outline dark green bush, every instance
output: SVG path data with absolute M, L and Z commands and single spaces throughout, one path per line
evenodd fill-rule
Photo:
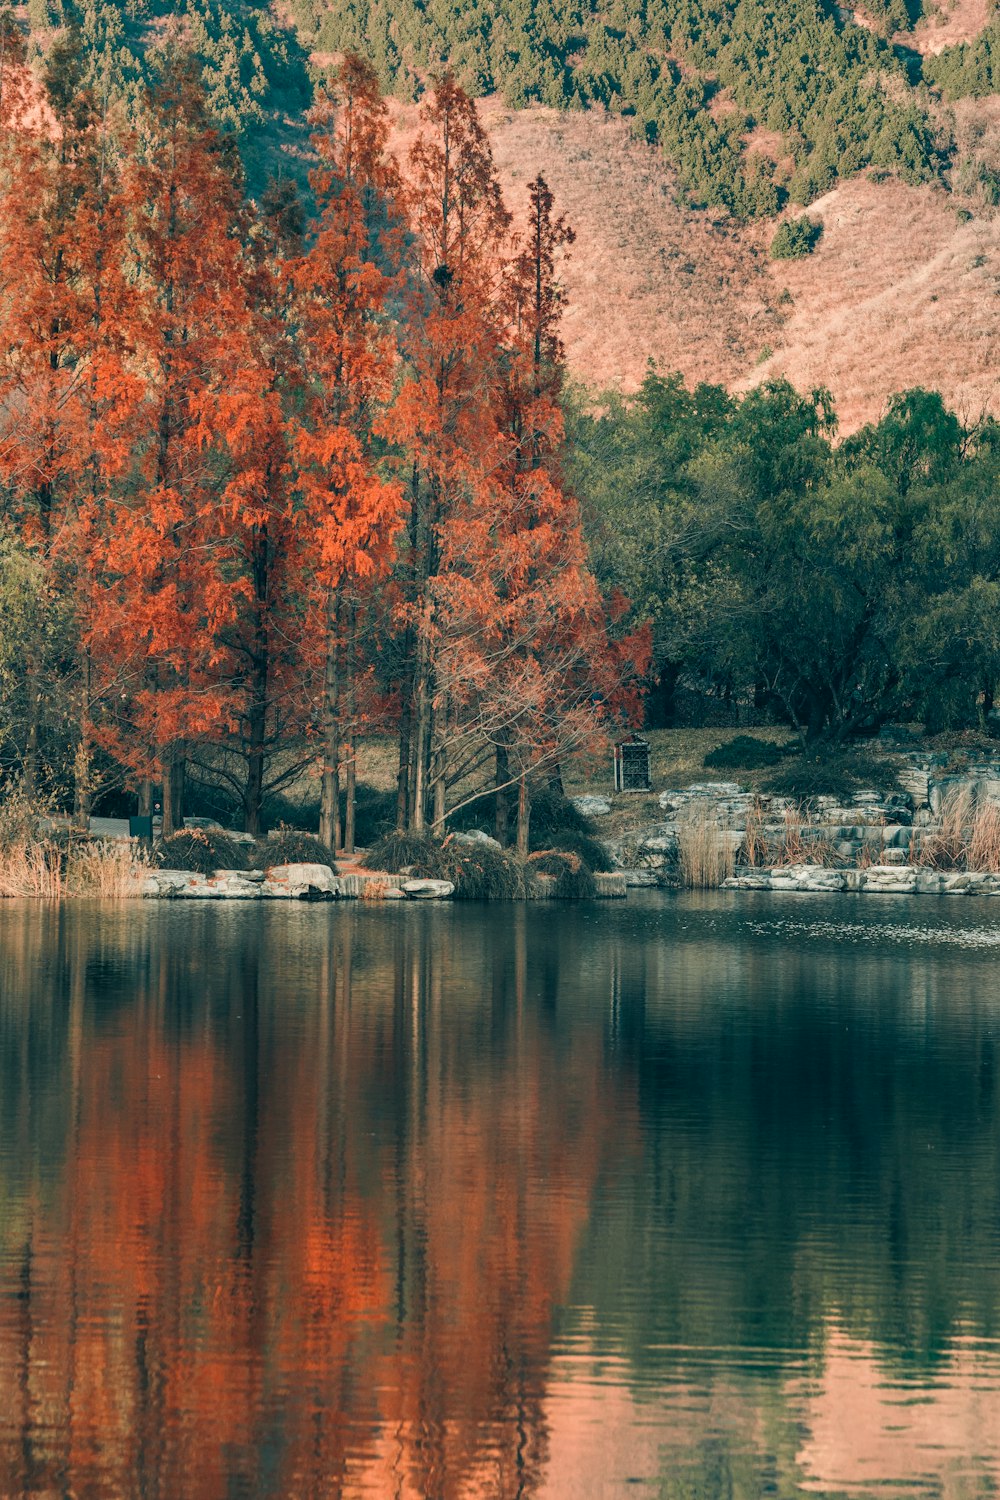
M 486 844 L 466 844 L 447 841 L 444 850 L 447 867 L 445 878 L 455 881 L 455 898 L 470 900 L 513 900 L 523 898 L 526 889 L 524 872 L 518 861 L 509 853 Z
M 561 829 L 554 832 L 549 841 L 548 847 L 561 852 L 568 852 L 577 855 L 591 871 L 607 872 L 614 868 L 605 847 L 598 839 L 589 834 L 567 829 Z
M 366 848 L 393 830 L 396 814 L 396 791 L 382 791 L 360 781 L 356 786 L 355 801 L 355 842 L 360 847 Z M 346 795 L 341 796 L 341 817 L 343 821 L 346 806 Z
M 858 789 L 892 783 L 893 777 L 882 763 L 861 752 L 853 755 L 840 754 L 812 755 L 798 758 L 768 779 L 768 791 L 806 804 L 818 796 L 849 797 Z
M 532 793 L 529 826 L 529 839 L 531 850 L 541 850 L 551 846 L 553 834 L 557 832 L 590 833 L 591 827 L 589 822 L 569 799 L 552 788 L 544 787 Z
M 770 257 L 776 260 L 800 258 L 812 253 L 822 233 L 823 224 L 806 216 L 782 223 L 775 234 L 770 246 Z
M 334 853 L 328 846 L 312 834 L 289 828 L 282 828 L 272 834 L 258 846 L 258 855 L 269 866 L 292 863 L 316 863 L 335 868 Z
M 593 874 L 579 857 L 571 852 L 551 849 L 529 856 L 529 868 L 532 872 L 556 877 L 552 895 L 557 899 L 569 900 L 594 899 L 597 893 Z
M 212 819 L 226 826 L 241 827 L 244 814 L 242 804 L 226 789 L 189 776 L 186 781 L 184 795 L 184 811 L 187 816 Z
M 772 742 L 745 735 L 739 735 L 731 740 L 721 744 L 705 755 L 703 763 L 706 768 L 731 768 L 754 769 L 777 765 L 782 759 L 782 750 Z
M 315 833 L 319 830 L 319 798 L 303 801 L 293 800 L 281 792 L 266 797 L 263 802 L 261 812 L 263 826 L 269 829 L 284 827 L 299 829 Z
M 194 828 L 183 830 L 157 843 L 155 851 L 156 862 L 163 868 L 190 870 L 207 875 L 218 869 L 244 870 L 250 867 L 246 847 L 232 840 L 224 832 Z
M 415 878 L 436 879 L 450 879 L 449 862 L 441 843 L 431 837 L 393 830 L 375 842 L 368 850 L 365 860 L 367 868 L 395 873 L 410 871 Z

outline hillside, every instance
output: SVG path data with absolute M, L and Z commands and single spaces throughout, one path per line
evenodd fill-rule
M 78 27 L 86 73 L 95 86 L 129 99 L 158 44 L 175 37 L 196 49 L 214 112 L 240 138 L 252 193 L 274 172 L 304 175 L 304 115 L 313 83 L 340 46 L 357 46 L 371 56 L 396 96 L 397 145 L 403 149 L 414 128 L 420 78 L 449 61 L 479 100 L 511 207 L 517 210 L 527 181 L 542 171 L 578 237 L 564 274 L 568 295 L 565 337 L 572 372 L 587 384 L 637 386 L 650 359 L 687 377 L 740 387 L 783 374 L 801 388 L 830 385 L 846 431 L 879 413 L 889 392 L 920 380 L 969 412 L 995 402 L 1000 336 L 1000 253 L 994 216 L 1000 204 L 1000 26 L 990 0 L 870 0 L 853 11 L 810 0 L 745 0 L 710 8 L 705 0 L 616 0 L 598 10 L 593 0 L 520 0 L 505 8 L 492 0 L 462 15 L 439 0 L 287 0 L 272 9 L 264 0 L 29 0 L 19 13 L 41 52 L 68 26 Z M 774 263 L 767 254 L 778 222 L 800 213 L 802 204 L 824 229 L 813 255 Z
M 722 215 L 694 211 L 685 203 L 675 174 L 631 135 L 624 122 L 596 113 L 567 113 L 541 108 L 514 112 L 491 99 L 481 104 L 510 206 L 516 210 L 530 176 L 543 170 L 578 237 L 562 272 L 568 296 L 565 336 L 571 371 L 586 383 L 637 386 L 651 357 L 691 381 L 706 380 L 741 388 L 768 377 L 786 376 L 802 391 L 826 383 L 834 393 L 844 432 L 878 416 L 889 393 L 919 383 L 938 388 L 963 411 L 1000 410 L 1000 222 L 989 209 L 935 187 L 855 178 L 816 201 L 809 212 L 825 229 L 814 253 L 799 260 L 771 262 L 767 252 L 774 224 L 741 225 Z M 414 110 L 399 110 L 397 140 L 403 146 L 412 128 Z M 980 124 L 995 110 L 1000 129 L 1000 103 L 990 105 Z

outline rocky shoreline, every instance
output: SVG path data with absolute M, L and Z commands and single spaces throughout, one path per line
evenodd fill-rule
M 692 829 L 700 827 L 717 847 L 725 873 L 716 881 L 693 882 L 733 890 L 1000 896 L 1000 861 L 991 856 L 989 869 L 963 865 L 964 856 L 948 845 L 963 815 L 970 826 L 987 814 L 1000 820 L 1000 762 L 983 761 L 949 773 L 945 757 L 914 754 L 898 772 L 894 789 L 859 788 L 846 796 L 816 795 L 804 808 L 793 799 L 751 792 L 735 781 L 702 782 L 661 792 L 657 798 L 663 818 L 641 822 L 605 841 L 614 865 L 631 885 L 683 886 L 683 844 Z M 581 811 L 598 821 L 612 811 L 609 799 L 575 798 Z M 966 846 L 975 852 L 974 838 Z
M 149 899 L 194 900 L 282 900 L 321 901 L 344 900 L 395 901 L 407 900 L 434 901 L 451 900 L 456 886 L 448 880 L 420 879 L 379 871 L 357 870 L 339 874 L 327 865 L 301 863 L 272 867 L 264 871 L 215 870 L 210 876 L 187 870 L 148 869 L 137 883 L 136 894 Z M 626 881 L 622 874 L 595 875 L 598 899 L 620 899 L 626 896 Z M 556 882 L 544 876 L 537 876 L 531 899 L 552 899 L 551 887 Z

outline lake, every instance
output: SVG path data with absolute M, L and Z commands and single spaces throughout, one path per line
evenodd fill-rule
M 626 903 L 514 906 L 0 903 L 0 1496 L 233 1500 L 237 1497 L 658 1497 L 662 1500 L 807 1496 L 995 1496 L 1000 1477 L 1000 903 L 970 899 L 632 893 Z

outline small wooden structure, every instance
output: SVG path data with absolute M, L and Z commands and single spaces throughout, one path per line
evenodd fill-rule
M 614 750 L 614 792 L 648 792 L 652 790 L 650 776 L 650 755 L 649 742 L 638 735 L 632 735 L 629 739 L 616 743 Z

